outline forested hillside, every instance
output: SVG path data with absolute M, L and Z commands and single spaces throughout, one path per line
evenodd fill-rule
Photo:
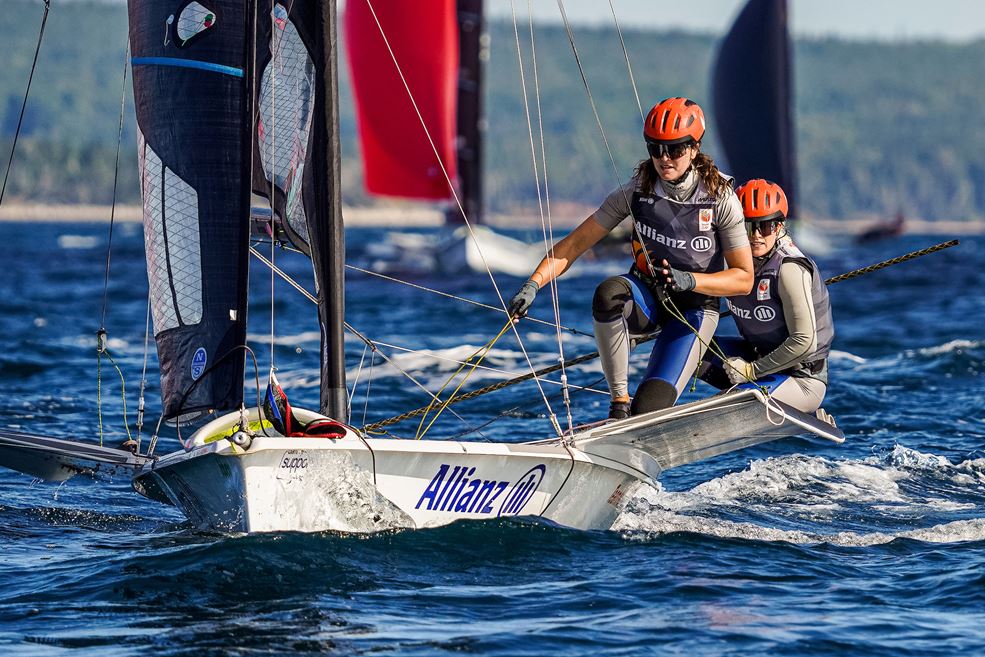
M 932 42 L 870 43 L 801 39 L 796 42 L 796 116 L 802 213 L 833 218 L 894 215 L 900 209 L 910 216 L 930 219 L 983 220 L 985 213 L 985 134 L 979 127 L 985 117 L 985 41 L 958 45 Z M 105 203 L 112 195 L 126 35 L 125 5 L 82 1 L 53 4 L 6 200 Z M 538 126 L 535 80 L 538 84 L 548 160 L 547 174 L 552 200 L 596 204 L 645 152 L 639 137 L 641 117 L 615 29 L 576 29 L 575 38 L 615 167 L 594 118 L 563 27 L 536 27 L 537 70 L 535 79 L 527 26 L 520 27 L 531 120 Z M 490 24 L 491 55 L 487 71 L 487 201 L 492 210 L 509 212 L 537 206 L 536 186 L 512 23 Z M 644 109 L 667 95 L 688 95 L 710 109 L 709 73 L 717 41 L 709 35 L 636 31 L 623 22 L 624 33 Z M 6 165 L 43 13 L 40 0 L 3 0 L 0 4 L 0 42 L 4 61 L 0 71 L 0 156 Z M 346 64 L 341 65 L 344 200 L 353 204 L 368 203 L 361 184 Z M 132 99 L 127 96 L 118 198 L 129 203 L 138 200 Z M 705 150 L 718 153 L 712 116 Z

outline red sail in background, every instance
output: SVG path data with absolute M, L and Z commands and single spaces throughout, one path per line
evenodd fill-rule
M 436 148 L 450 180 L 456 180 L 456 102 L 459 59 L 459 39 L 455 0 L 429 0 L 425 2 L 373 2 L 379 27 L 366 0 L 350 0 L 346 3 L 344 26 L 364 168 L 365 188 L 371 194 L 437 200 L 451 198 L 451 192 L 435 154 Z M 427 129 L 422 125 L 393 61 L 395 57 Z

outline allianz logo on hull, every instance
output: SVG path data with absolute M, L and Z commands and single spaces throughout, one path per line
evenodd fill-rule
M 546 473 L 546 466 L 540 463 L 525 473 L 511 486 L 509 482 L 495 479 L 483 479 L 475 476 L 476 467 L 441 464 L 417 503 L 414 509 L 424 508 L 429 511 L 443 511 L 455 513 L 488 515 L 505 516 L 519 516 L 541 484 Z

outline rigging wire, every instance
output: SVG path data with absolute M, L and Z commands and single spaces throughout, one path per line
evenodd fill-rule
M 97 359 L 97 411 L 100 445 L 103 441 L 102 401 L 101 390 L 102 386 L 101 373 L 103 356 L 107 357 L 116 369 L 121 379 L 121 392 L 123 399 L 123 423 L 128 436 L 127 445 L 133 440 L 127 418 L 125 379 L 123 373 L 107 349 L 107 333 L 105 327 L 105 322 L 108 305 L 108 288 L 111 266 L 112 245 L 115 222 L 115 212 L 117 200 L 121 149 L 125 116 L 126 96 L 126 84 L 129 61 L 130 47 L 128 38 L 125 50 L 121 80 L 121 93 L 118 126 L 118 140 L 115 158 L 113 187 L 104 271 L 104 275 L 99 328 L 96 333 L 97 337 L 96 353 Z M 143 379 L 138 404 L 138 442 L 134 443 L 139 449 L 139 432 L 143 417 Z
M 270 16 L 271 52 L 271 61 L 269 65 L 270 76 L 270 155 L 271 163 L 269 201 L 271 235 L 275 234 L 275 209 L 277 166 L 277 159 L 276 138 L 277 134 L 276 93 L 277 66 L 280 43 L 278 38 L 276 21 L 273 16 L 276 5 L 276 0 L 272 0 Z M 271 239 L 270 248 L 270 341 L 270 369 L 272 374 L 275 370 L 275 287 L 276 275 L 273 266 L 275 262 L 276 240 Z M 255 109 L 258 115 L 262 113 L 259 106 Z M 282 217 L 283 221 L 287 221 L 286 217 Z M 250 212 L 252 214 L 252 206 Z
M 378 349 L 378 344 L 351 326 L 348 322 L 344 322 L 344 327 L 372 350 L 374 354 L 378 354 L 384 361 L 426 393 L 433 401 L 438 398 L 409 373 L 398 365 L 382 351 Z M 317 304 L 317 298 L 268 259 L 251 245 L 249 252 L 267 266 L 279 276 L 290 284 L 310 301 Z M 453 415 L 467 425 L 469 425 L 468 421 L 453 411 Z
M 446 381 L 435 394 L 434 400 L 429 405 L 429 411 L 425 411 L 420 422 L 414 439 L 421 440 L 442 413 L 454 399 L 457 394 L 495 344 L 506 332 L 512 325 L 512 320 L 507 320 L 507 322 L 495 337 L 482 347 L 473 353 Z M 461 381 L 452 392 L 448 399 L 441 401 L 439 396 L 444 390 L 464 369 L 471 365 L 471 369 L 463 377 Z M 435 414 L 425 428 L 424 424 L 428 413 L 435 402 L 440 402 L 439 406 Z M 471 362 L 473 358 L 477 358 L 475 362 Z
M 440 169 L 472 239 L 477 248 L 478 253 L 498 299 L 505 311 L 506 304 L 480 246 L 478 239 L 442 160 L 426 123 L 408 84 L 385 32 L 374 9 L 372 0 L 365 0 L 393 62 L 411 103 L 435 155 Z M 534 368 L 515 323 L 512 328 L 522 352 L 532 372 Z M 552 411 L 550 415 L 555 431 L 561 436 L 561 430 Z M 538 382 L 538 388 L 546 405 L 550 408 L 546 398 L 546 394 Z
M 377 272 L 347 263 L 345 268 L 367 275 L 422 291 L 441 296 L 460 302 L 500 313 L 505 313 L 504 309 L 467 298 L 455 295 L 432 288 Z M 594 338 L 594 334 L 570 327 L 561 325 L 563 331 L 576 335 Z M 554 328 L 557 323 L 549 321 L 526 316 L 521 320 L 544 325 Z M 302 253 L 300 250 L 285 244 L 281 249 L 296 253 Z M 297 283 L 290 280 L 286 273 L 280 273 L 282 277 L 297 288 Z M 263 243 L 262 239 L 256 243 Z
M 641 117 L 641 120 L 645 120 L 643 109 L 628 52 L 612 0 L 608 0 L 613 19 L 622 49 L 627 67 L 629 77 Z
M 41 23 L 39 35 L 33 60 L 14 136 L 2 187 L 0 187 L 0 206 L 2 204 L 7 184 L 11 171 L 13 161 L 19 136 L 22 126 L 31 87 L 38 60 L 50 7 L 50 0 L 44 0 L 44 10 Z
M 105 327 L 105 319 L 108 306 L 108 287 L 111 265 L 111 253 L 118 188 L 119 169 L 122 144 L 122 138 L 125 116 L 127 74 L 129 65 L 130 44 L 128 38 L 125 52 L 121 85 L 121 93 L 118 132 L 118 139 L 114 169 L 114 177 L 107 247 L 104 271 L 103 293 L 100 322 L 100 328 Z
M 345 267 L 354 271 L 413 288 L 457 301 L 500 313 L 505 311 L 501 308 L 463 297 L 458 296 L 414 283 L 389 276 L 353 265 L 346 264 Z M 574 335 L 594 338 L 594 335 L 580 330 L 562 325 L 558 328 Z M 553 328 L 557 327 L 557 323 L 527 316 L 521 320 L 549 326 Z
M 424 355 L 431 357 L 436 360 L 444 362 L 452 363 L 456 365 L 465 365 L 469 364 L 467 360 L 463 361 L 452 357 L 439 355 L 432 350 L 413 349 L 406 347 L 376 340 L 374 342 L 377 346 L 408 353 Z M 480 365 L 476 368 L 492 374 L 506 376 L 510 378 L 524 376 L 520 372 L 506 370 L 499 368 L 486 365 Z M 547 379 L 542 377 L 541 380 L 545 383 L 561 387 L 562 382 L 558 380 Z
M 545 203 L 542 195 L 540 175 L 537 157 L 534 133 L 530 113 L 530 103 L 527 93 L 527 85 L 517 20 L 515 2 L 511 0 L 511 7 L 521 88 L 526 121 L 527 125 L 533 172 L 537 193 L 538 207 L 545 244 L 545 254 L 550 252 L 551 246 L 547 241 L 547 231 L 545 225 Z M 550 420 L 559 436 L 562 432 L 556 416 L 545 395 L 544 400 Z M 536 77 L 536 53 L 533 40 L 532 15 L 528 1 L 528 13 L 530 17 L 531 55 L 533 69 Z M 558 286 L 554 285 L 551 290 L 552 304 L 555 310 L 556 323 L 561 322 L 556 313 L 558 307 L 556 302 Z M 541 125 L 541 147 L 543 152 L 543 130 Z M 546 188 L 546 158 L 543 163 L 545 170 L 545 190 Z M 540 109 L 538 93 L 537 101 L 538 117 Z M 519 331 L 515 332 L 519 341 Z M 568 415 L 570 420 L 570 408 Z
M 561 374 L 562 400 L 566 413 L 569 434 L 573 429 L 573 422 L 568 384 L 567 374 L 563 365 L 565 359 L 563 343 L 560 327 L 561 318 L 560 309 L 560 291 L 555 274 L 555 262 L 551 256 L 555 242 L 552 221 L 546 150 L 546 139 L 543 124 L 543 116 L 536 51 L 536 42 L 534 30 L 531 1 L 528 0 L 528 17 L 530 36 L 538 126 L 540 138 L 541 156 L 544 178 L 544 194 L 546 210 L 546 227 L 544 220 L 544 212 L 541 213 L 543 235 L 545 247 L 545 256 L 548 260 L 551 277 L 555 283 L 551 290 L 551 298 L 555 320 L 555 325 L 558 348 L 558 360 L 562 365 Z

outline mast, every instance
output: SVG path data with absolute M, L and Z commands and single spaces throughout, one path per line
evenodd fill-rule
M 312 260 L 315 271 L 321 339 L 321 378 L 320 409 L 323 414 L 343 422 L 348 422 L 348 399 L 345 378 L 344 345 L 344 230 L 341 206 L 341 190 L 337 58 L 337 0 L 316 0 L 320 17 L 316 29 L 320 45 L 318 51 L 323 58 L 322 80 L 317 86 L 315 106 L 322 111 L 315 116 L 313 148 L 324 152 L 315 154 L 315 161 L 327 163 L 326 170 L 315 177 L 315 195 L 325 214 L 320 221 L 311 222 Z
M 457 0 L 457 10 L 459 34 L 459 60 L 457 102 L 457 134 L 456 149 L 458 161 L 459 185 L 458 194 L 467 218 L 474 223 L 483 223 L 483 180 L 482 151 L 485 129 L 482 98 L 483 86 L 483 62 L 488 59 L 488 39 L 484 27 L 483 0 Z M 456 204 L 446 211 L 446 223 L 460 223 L 464 221 Z

